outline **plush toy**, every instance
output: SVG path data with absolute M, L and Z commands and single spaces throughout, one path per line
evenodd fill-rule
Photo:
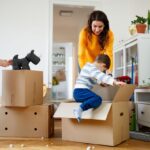
M 29 62 L 30 63 L 31 62 L 36 65 L 39 63 L 40 59 L 37 55 L 34 54 L 34 50 L 32 50 L 29 54 L 25 55 L 27 56 L 21 59 L 18 58 L 18 55 L 16 55 L 14 56 L 12 62 L 13 60 L 12 64 L 13 70 L 30 70 Z

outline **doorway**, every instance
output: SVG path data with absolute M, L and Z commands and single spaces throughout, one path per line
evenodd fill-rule
M 78 6 L 57 4 L 53 4 L 53 50 L 52 54 L 55 53 L 54 45 L 59 44 L 60 46 L 62 42 L 62 45 L 69 43 L 73 44 L 72 45 L 72 47 L 70 50 L 72 51 L 71 55 L 72 59 L 72 67 L 73 67 L 72 71 L 70 75 L 72 76 L 71 78 L 72 80 L 70 84 L 74 85 L 76 78 L 78 74 L 78 60 L 77 56 L 78 50 L 78 41 L 79 33 L 82 28 L 87 25 L 87 21 L 90 13 L 94 10 L 94 7 L 92 6 Z M 56 68 L 53 67 L 53 62 L 52 64 L 52 72 L 56 71 Z M 67 93 L 66 95 L 70 95 L 72 94 Z M 66 62 L 67 65 L 70 62 Z M 68 92 L 72 92 L 71 90 Z M 68 74 L 67 71 L 66 74 Z M 65 56 L 67 56 L 66 54 Z M 52 87 L 53 89 L 53 86 Z

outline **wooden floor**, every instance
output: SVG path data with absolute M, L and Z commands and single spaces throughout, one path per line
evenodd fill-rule
M 24 139 L 19 138 L 17 139 L 11 138 L 13 139 L 7 138 L 0 138 L 0 150 L 150 150 L 150 142 L 146 142 L 142 141 L 134 140 L 131 139 L 115 147 L 104 146 L 88 144 L 74 142 L 62 141 L 61 138 L 61 129 L 60 122 L 58 119 L 55 123 L 55 135 L 53 138 L 47 139 L 40 138 L 38 139 L 33 139 L 26 138 L 28 139 L 22 138 Z M 91 149 L 88 149 L 88 147 L 91 147 Z

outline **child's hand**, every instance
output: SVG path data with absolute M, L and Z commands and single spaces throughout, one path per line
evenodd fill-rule
M 100 86 L 105 87 L 109 86 L 109 85 L 105 83 L 101 83 Z
M 126 83 L 121 81 L 114 81 L 114 85 L 120 85 L 123 86 L 121 85 L 126 85 Z

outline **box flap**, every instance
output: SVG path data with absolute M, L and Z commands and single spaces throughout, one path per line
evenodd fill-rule
M 92 90 L 93 92 L 100 96 L 101 96 L 102 100 L 105 101 L 112 101 L 114 98 L 119 88 L 119 86 L 109 86 L 103 87 L 99 85 L 94 85 L 93 89 Z
M 106 120 L 110 109 L 112 104 L 113 103 L 102 103 L 102 105 L 96 109 L 90 109 L 86 111 L 84 111 L 82 115 L 82 119 L 86 119 L 101 120 Z M 77 109 L 81 103 L 61 103 L 57 109 L 54 115 L 54 118 L 75 118 L 74 113 L 73 115 L 73 111 L 76 107 Z
M 137 86 L 130 84 L 126 84 L 128 85 L 120 86 L 113 100 L 113 102 L 124 101 L 128 101 L 131 97 L 134 92 L 134 90 L 136 87 Z

